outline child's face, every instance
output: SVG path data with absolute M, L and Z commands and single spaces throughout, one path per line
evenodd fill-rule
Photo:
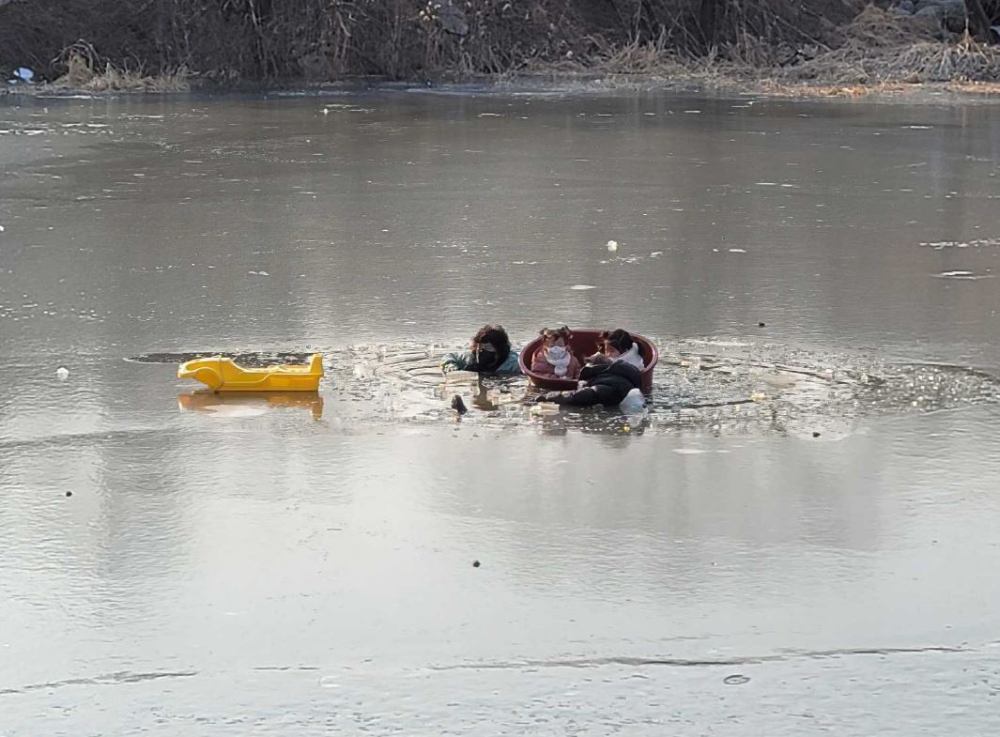
M 550 335 L 545 337 L 545 343 L 546 347 L 552 347 L 556 346 L 565 347 L 566 343 L 565 339 L 559 335 L 554 336 Z

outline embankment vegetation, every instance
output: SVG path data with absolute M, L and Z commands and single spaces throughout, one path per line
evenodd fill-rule
M 28 65 L 42 80 L 66 87 L 94 89 L 184 89 L 188 84 L 313 83 L 360 75 L 405 80 L 529 74 L 643 76 L 659 80 L 728 84 L 869 86 L 943 81 L 1000 82 L 1000 56 L 992 45 L 990 26 L 1000 22 L 1000 0 L 822 0 L 295 0 L 0 0 L 0 72 Z

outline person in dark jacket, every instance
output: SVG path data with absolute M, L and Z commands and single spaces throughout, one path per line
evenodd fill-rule
M 637 352 L 637 346 L 625 330 L 616 330 L 604 335 L 604 353 L 598 355 L 601 360 L 588 360 L 588 365 L 583 368 L 579 378 L 586 386 L 570 393 L 551 392 L 539 397 L 538 402 L 550 402 L 568 406 L 587 407 L 599 404 L 609 408 L 619 406 L 633 390 L 641 394 L 641 371 L 632 358 Z

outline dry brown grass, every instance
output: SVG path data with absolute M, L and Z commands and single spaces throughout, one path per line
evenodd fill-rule
M 944 86 L 950 91 L 965 94 L 970 94 L 988 96 L 1000 95 L 1000 82 L 950 82 Z
M 870 6 L 845 28 L 846 40 L 842 46 L 799 65 L 783 70 L 780 76 L 788 82 L 799 80 L 812 84 L 863 85 L 907 84 L 958 81 L 963 82 L 1000 80 L 1000 49 L 978 43 L 966 34 L 956 41 L 938 41 L 933 39 L 934 25 L 925 24 L 922 18 L 892 15 Z
M 803 83 L 789 84 L 780 82 L 773 79 L 766 79 L 759 82 L 755 88 L 765 94 L 778 97 L 802 98 L 806 97 L 835 98 L 858 98 L 875 95 L 881 96 L 901 94 L 911 90 L 913 85 L 893 84 L 862 85 L 858 84 L 849 85 L 829 84 L 809 84 Z
M 966 34 L 954 41 L 934 40 L 936 25 L 923 18 L 896 16 L 869 5 L 850 23 L 842 29 L 842 43 L 835 49 L 812 48 L 811 58 L 786 66 L 761 62 L 765 49 L 756 47 L 753 39 L 745 39 L 738 49 L 716 49 L 704 56 L 684 56 L 669 49 L 662 38 L 655 43 L 634 42 L 615 47 L 594 39 L 596 51 L 587 63 L 568 60 L 557 64 L 536 66 L 534 71 L 574 75 L 588 73 L 602 76 L 609 87 L 650 87 L 659 84 L 693 85 L 711 89 L 756 91 L 777 96 L 846 97 L 901 94 L 916 86 L 945 84 L 950 91 L 984 94 L 1000 94 L 1000 48 L 977 43 Z
M 61 61 L 67 72 L 46 87 L 55 90 L 79 90 L 98 93 L 109 92 L 178 92 L 190 90 L 191 73 L 183 67 L 162 72 L 154 75 L 146 74 L 141 70 L 134 70 L 115 66 L 109 62 L 101 63 L 97 54 L 89 44 L 79 42 L 64 50 L 61 56 Z
M 93 92 L 116 92 L 120 91 L 141 92 L 182 92 L 190 90 L 190 74 L 184 69 L 173 70 L 154 75 L 147 75 L 140 72 L 116 68 L 108 63 L 103 72 L 94 75 L 90 81 L 81 88 L 86 91 Z

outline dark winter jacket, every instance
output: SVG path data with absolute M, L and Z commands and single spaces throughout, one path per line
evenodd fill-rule
M 619 360 L 607 365 L 589 365 L 584 367 L 580 374 L 579 379 L 591 387 L 600 386 L 607 386 L 621 393 L 623 397 L 633 388 L 641 388 L 641 372 L 633 365 Z
M 585 407 L 600 404 L 606 407 L 617 407 L 633 389 L 641 389 L 641 373 L 637 367 L 621 360 L 608 364 L 588 365 L 581 370 L 580 378 L 581 382 L 586 382 L 587 386 L 569 394 L 563 394 L 554 392 L 544 395 L 539 401 L 552 402 L 564 405 Z

